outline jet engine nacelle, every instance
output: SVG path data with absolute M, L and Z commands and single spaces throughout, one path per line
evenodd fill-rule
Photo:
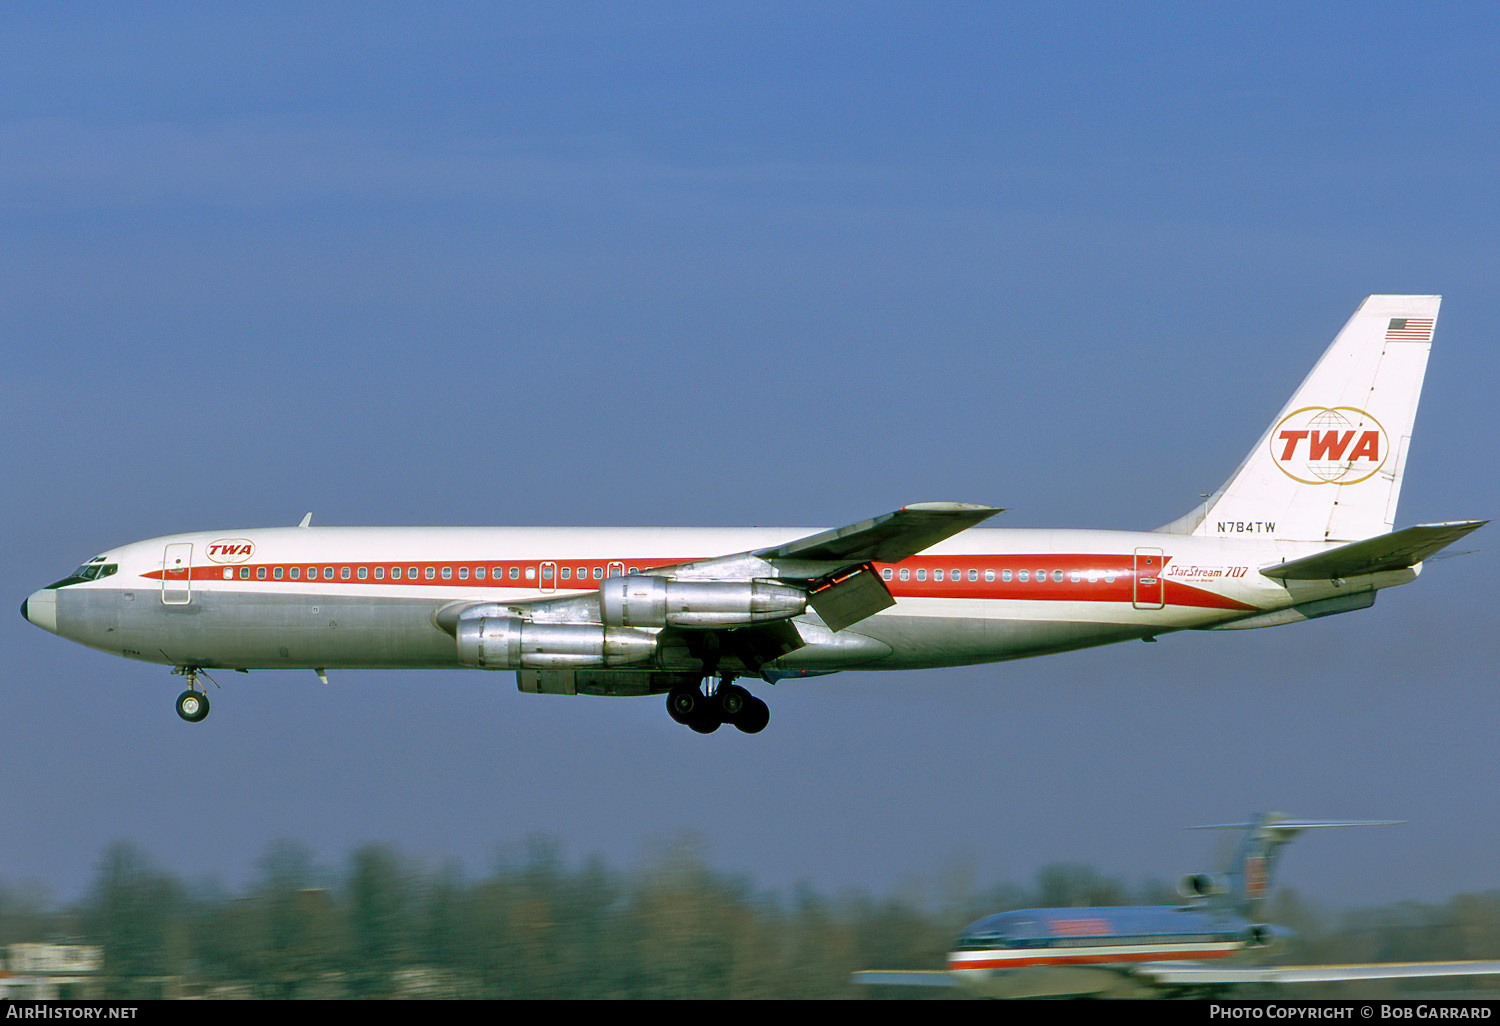
M 599 668 L 637 666 L 651 661 L 657 652 L 657 637 L 650 632 L 628 628 L 610 628 L 595 624 L 562 624 L 536 623 L 512 617 L 459 618 L 456 627 L 458 661 L 461 665 L 494 670 Z
M 1276 932 L 1273 927 L 1263 924 L 1255 924 L 1248 927 L 1245 931 L 1245 942 L 1248 947 L 1261 948 L 1270 946 L 1276 940 Z
M 801 590 L 783 585 L 745 581 L 684 581 L 637 575 L 608 578 L 600 586 L 601 620 L 608 627 L 672 627 L 710 629 L 733 628 L 789 619 L 804 612 L 808 604 L 807 595 Z
M 1188 898 L 1204 898 L 1227 893 L 1227 883 L 1221 875 L 1196 874 L 1183 877 L 1178 886 L 1179 893 Z

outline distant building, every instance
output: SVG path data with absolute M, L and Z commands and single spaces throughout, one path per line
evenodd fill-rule
M 48 943 L 13 943 L 0 948 L 0 997 L 15 999 L 56 1000 L 99 998 L 101 990 L 101 982 L 98 975 L 103 966 L 103 948 L 91 945 Z

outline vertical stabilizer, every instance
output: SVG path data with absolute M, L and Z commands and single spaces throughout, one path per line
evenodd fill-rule
M 1260 920 L 1262 904 L 1270 888 L 1281 848 L 1304 830 L 1335 827 L 1393 825 L 1400 821 L 1366 821 L 1292 820 L 1280 814 L 1266 812 L 1249 823 L 1208 825 L 1191 829 L 1242 829 L 1246 831 L 1232 862 L 1221 878 L 1222 883 L 1207 900 L 1206 905 L 1227 909 L 1250 921 Z
M 1228 482 L 1198 512 L 1165 529 L 1212 537 L 1258 534 L 1296 541 L 1357 541 L 1392 530 L 1403 472 L 1441 296 L 1371 295 L 1361 305 Z

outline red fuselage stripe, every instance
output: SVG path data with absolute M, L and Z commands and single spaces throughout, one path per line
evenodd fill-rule
M 1035 555 L 916 556 L 894 565 L 876 564 L 893 596 L 900 598 L 917 598 L 1134 603 L 1142 598 L 1131 556 L 1099 554 L 1039 554 Z M 452 587 L 482 589 L 513 588 L 527 590 L 590 590 L 611 570 L 643 571 L 690 561 L 683 559 L 620 560 L 570 560 L 507 562 L 440 561 L 390 562 L 290 562 L 193 565 L 189 571 L 153 571 L 142 575 L 150 579 L 176 581 L 259 581 L 293 583 L 292 570 L 298 571 L 295 583 L 326 585 L 342 584 Z M 1257 607 L 1165 577 L 1169 556 L 1154 570 L 1148 588 L 1161 588 L 1160 599 L 1170 606 L 1250 610 Z M 542 577 L 544 563 L 553 571 L 550 580 Z
M 1226 957 L 1238 952 L 1235 948 L 1200 949 L 1195 947 L 1143 947 L 1140 951 L 1124 953 L 1066 955 L 1054 951 L 1000 958 L 949 959 L 948 966 L 950 970 L 998 969 L 1045 965 L 1107 964 L 1139 962 L 1169 961 Z

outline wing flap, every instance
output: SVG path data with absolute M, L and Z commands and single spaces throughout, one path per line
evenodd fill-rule
M 870 565 L 864 564 L 851 573 L 842 575 L 810 591 L 808 595 L 808 602 L 832 631 L 838 632 L 895 604 L 895 600 L 886 585 Z
M 1489 522 L 1481 520 L 1421 525 L 1344 545 L 1305 557 L 1261 568 L 1260 572 L 1265 576 L 1280 580 L 1321 580 L 1359 576 L 1412 567 Z

